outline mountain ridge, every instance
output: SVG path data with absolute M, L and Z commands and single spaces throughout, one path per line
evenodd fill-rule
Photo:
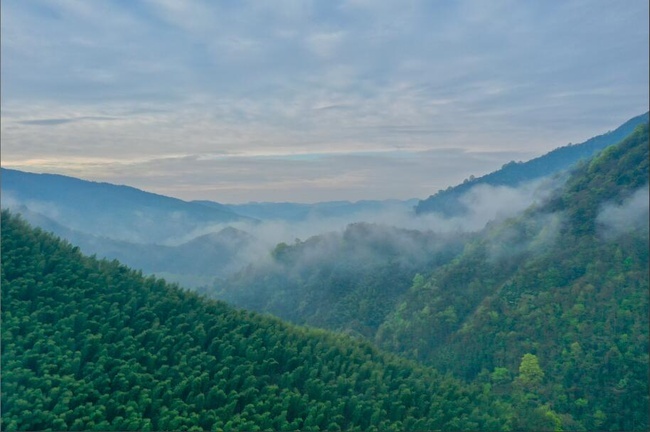
M 579 144 L 573 144 L 557 148 L 543 155 L 525 162 L 518 162 L 512 161 L 504 165 L 501 169 L 477 178 L 472 177 L 461 184 L 440 191 L 419 202 L 415 208 L 416 215 L 437 212 L 447 216 L 463 215 L 466 211 L 466 207 L 458 198 L 475 186 L 485 184 L 494 186 L 503 185 L 515 187 L 526 181 L 530 181 L 554 174 L 568 168 L 582 159 L 591 157 L 599 151 L 618 142 L 631 133 L 639 125 L 648 122 L 650 112 L 646 112 L 627 121 L 614 130 L 591 138 Z
M 46 216 L 74 230 L 124 241 L 144 243 L 163 243 L 184 235 L 201 225 L 231 223 L 237 221 L 253 221 L 253 219 L 239 215 L 228 210 L 209 207 L 171 197 L 144 191 L 130 186 L 90 181 L 57 174 L 38 174 L 3 168 L 0 172 L 3 197 L 3 207 L 10 206 L 27 205 L 33 212 L 38 210 Z

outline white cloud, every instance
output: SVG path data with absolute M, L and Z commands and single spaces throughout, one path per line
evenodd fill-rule
M 631 0 L 624 8 L 610 2 L 529 3 L 503 0 L 497 2 L 359 1 L 307 2 L 291 0 L 234 2 L 184 1 L 109 2 L 3 0 L 2 5 L 2 116 L 3 162 L 17 166 L 26 161 L 46 161 L 41 169 L 54 167 L 61 160 L 113 160 L 159 160 L 175 154 L 233 154 L 246 155 L 306 153 L 389 152 L 396 149 L 413 152 L 455 148 L 465 152 L 503 152 L 499 165 L 519 154 L 537 155 L 570 141 L 576 143 L 614 127 L 648 107 L 648 2 Z M 456 158 L 453 173 L 478 168 L 473 158 Z M 427 177 L 407 176 L 419 184 L 431 184 L 437 165 L 433 161 Z M 389 189 L 399 197 L 411 195 L 405 184 L 401 190 Z M 388 163 L 370 177 L 386 177 Z M 442 186 L 454 183 L 451 173 Z
M 607 239 L 627 232 L 631 232 L 641 230 L 648 231 L 649 223 L 649 213 L 650 191 L 648 185 L 638 189 L 621 203 L 616 203 L 610 202 L 603 205 L 597 218 L 597 222 L 600 226 L 601 232 Z

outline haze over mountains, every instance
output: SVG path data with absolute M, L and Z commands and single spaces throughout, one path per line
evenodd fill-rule
M 210 432 L 595 431 L 650 432 L 650 25 L 648 0 L 530 1 L 505 0 L 161 1 L 0 0 L 0 144 L 0 431 L 165 431 Z
M 280 241 L 292 241 L 297 237 L 307 237 L 324 231 L 340 229 L 351 222 L 390 212 L 408 213 L 416 201 L 368 201 L 355 203 L 341 202 L 311 204 L 275 203 L 253 203 L 245 205 L 227 205 L 206 201 L 188 202 L 142 191 L 131 187 L 92 182 L 59 175 L 29 173 L 2 168 L 2 206 L 22 214 L 28 221 L 76 244 L 86 253 L 119 260 L 145 272 L 158 274 L 190 286 L 210 284 L 211 278 L 227 276 L 250 262 L 266 255 Z
M 50 174 L 36 174 L 7 169 L 2 169 L 2 183 L 3 205 L 10 207 L 24 205 L 31 210 L 60 223 L 73 230 L 113 239 L 138 243 L 150 243 L 165 244 L 176 241 L 199 227 L 224 223 L 231 223 L 245 218 L 226 209 L 203 206 L 173 198 L 142 191 L 131 187 L 88 181 L 66 176 Z
M 93 182 L 52 174 L 35 174 L 2 168 L 2 206 L 22 213 L 32 223 L 47 229 L 80 246 L 85 253 L 118 260 L 146 272 L 160 275 L 188 286 L 210 286 L 213 279 L 227 277 L 250 263 L 268 259 L 270 251 L 280 242 L 290 243 L 326 232 L 342 232 L 350 223 L 365 222 L 414 230 L 444 232 L 471 232 L 481 230 L 489 221 L 507 218 L 522 211 L 535 202 L 541 202 L 562 184 L 563 178 L 553 176 L 574 163 L 619 140 L 649 118 L 647 113 L 629 120 L 614 131 L 593 138 L 583 143 L 560 148 L 528 162 L 506 164 L 502 169 L 443 191 L 424 200 L 344 201 L 309 204 L 291 203 L 270 203 L 226 204 L 209 201 L 185 201 L 150 193 L 129 187 Z

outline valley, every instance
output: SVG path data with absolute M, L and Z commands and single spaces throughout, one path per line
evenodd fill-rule
M 228 205 L 205 201 L 184 202 L 126 187 L 2 169 L 2 307 L 3 429 L 54 429 L 204 430 L 646 430 L 648 425 L 648 125 L 646 112 L 607 135 L 549 153 L 542 179 L 505 181 L 512 166 L 449 190 L 464 210 L 450 215 L 450 207 L 424 211 L 434 201 L 376 201 L 309 204 L 271 203 Z M 556 163 L 558 152 L 571 150 L 583 157 Z M 577 150 L 608 139 L 601 149 Z M 491 196 L 491 208 L 480 194 Z

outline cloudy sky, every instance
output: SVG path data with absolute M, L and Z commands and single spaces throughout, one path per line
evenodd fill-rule
M 526 160 L 570 142 L 576 143 L 614 128 L 630 118 L 648 110 L 648 0 L 578 0 L 562 1 L 476 0 L 318 0 L 200 1 L 172 0 L 3 0 L 1 46 L 2 166 L 36 172 L 50 172 L 122 184 L 185 199 L 210 199 L 222 202 L 345 200 L 426 197 L 469 176 L 491 172 L 510 160 Z

